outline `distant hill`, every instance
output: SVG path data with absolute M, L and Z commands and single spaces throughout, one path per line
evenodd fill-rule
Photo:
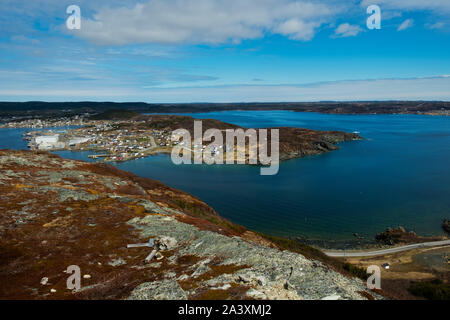
M 134 111 L 121 109 L 111 109 L 113 110 L 108 110 L 104 112 L 91 116 L 90 119 L 95 120 L 126 120 L 131 119 L 140 115 L 140 114 Z
M 446 101 L 365 101 L 343 102 L 328 101 L 322 102 L 272 102 L 262 103 L 258 102 L 250 103 L 159 103 L 129 102 L 120 103 L 114 102 L 48 102 L 32 101 L 30 102 L 0 102 L 0 116 L 6 117 L 11 116 L 31 117 L 31 116 L 43 118 L 84 113 L 101 113 L 110 110 L 130 110 L 139 113 L 194 113 L 233 110 L 286 110 L 298 112 L 314 112 L 334 114 L 415 114 L 419 113 L 436 114 L 450 114 L 450 102 Z

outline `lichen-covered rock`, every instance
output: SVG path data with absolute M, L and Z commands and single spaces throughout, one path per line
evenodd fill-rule
M 365 286 L 361 280 L 348 278 L 332 270 L 325 265 L 317 261 L 312 261 L 299 254 L 266 247 L 250 243 L 238 237 L 230 237 L 209 231 L 200 230 L 194 226 L 177 221 L 167 222 L 162 216 L 152 215 L 128 222 L 141 231 L 141 236 L 145 238 L 156 233 L 164 234 L 186 244 L 179 249 L 177 256 L 194 255 L 203 258 L 194 267 L 190 275 L 191 281 L 197 282 L 196 287 L 207 287 L 214 286 L 220 283 L 233 283 L 255 289 L 249 292 L 249 297 L 253 298 L 276 299 L 321 299 L 328 296 L 338 295 L 343 299 L 364 299 L 357 291 L 365 291 Z M 212 257 L 220 257 L 222 266 L 237 265 L 243 268 L 231 274 L 227 273 L 219 274 L 215 277 L 208 277 L 207 281 L 201 282 L 202 275 L 213 274 L 211 267 Z
M 149 282 L 143 283 L 133 290 L 131 294 L 128 298 L 128 300 L 187 300 L 187 295 L 176 281 L 172 280 L 162 280 L 164 281 Z

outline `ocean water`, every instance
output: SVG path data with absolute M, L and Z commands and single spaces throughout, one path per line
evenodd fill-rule
M 339 150 L 322 155 L 290 160 L 281 163 L 279 173 L 274 176 L 259 176 L 259 167 L 238 165 L 174 165 L 168 155 L 159 155 L 123 163 L 115 164 L 121 169 L 164 182 L 170 186 L 181 189 L 198 197 L 210 205 L 221 215 L 250 229 L 281 236 L 303 236 L 314 239 L 351 239 L 355 231 L 369 239 L 387 227 L 403 226 L 422 235 L 442 235 L 441 223 L 444 218 L 450 218 L 450 118 L 414 115 L 335 115 L 281 111 L 227 111 L 189 115 L 199 119 L 212 118 L 252 128 L 286 126 L 325 130 L 358 131 L 365 140 L 341 143 Z M 13 142 L 14 137 L 19 136 L 23 129 L 0 129 L 0 148 L 23 148 L 21 141 Z M 65 157 L 86 160 L 89 152 L 74 153 L 65 151 L 57 153 Z

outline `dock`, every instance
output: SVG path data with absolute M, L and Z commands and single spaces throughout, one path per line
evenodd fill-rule
M 109 157 L 111 155 L 105 154 L 97 154 L 93 155 L 88 155 L 88 158 L 94 159 L 103 158 Z

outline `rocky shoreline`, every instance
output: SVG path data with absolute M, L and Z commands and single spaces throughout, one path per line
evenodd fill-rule
M 352 239 L 344 239 L 340 240 L 328 239 L 312 239 L 305 237 L 298 236 L 291 239 L 300 243 L 315 247 L 321 250 L 359 250 L 384 249 L 392 247 L 396 245 L 404 245 L 409 244 L 445 240 L 449 237 L 441 236 L 430 236 L 426 237 L 418 235 L 413 230 L 407 230 L 401 226 L 394 228 L 388 227 L 385 231 L 375 234 L 373 238 L 369 238 L 361 237 L 358 233 L 354 233 Z M 445 219 L 442 224 L 442 227 L 444 231 L 450 221 Z

